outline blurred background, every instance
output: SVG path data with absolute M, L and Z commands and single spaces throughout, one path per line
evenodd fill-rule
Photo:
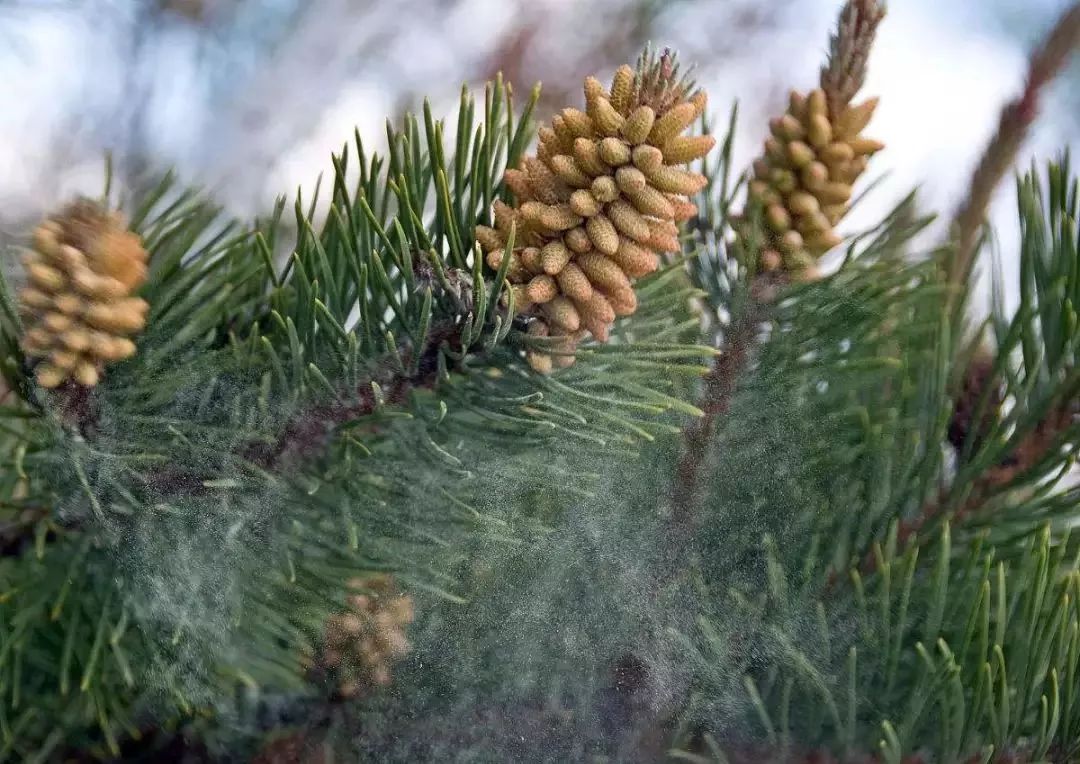
M 0 234 L 6 240 L 23 235 L 38 217 L 76 192 L 101 192 L 104 153 L 111 150 L 122 186 L 173 167 L 185 182 L 201 185 L 232 213 L 245 217 L 266 211 L 276 195 L 311 186 L 356 126 L 372 149 L 385 142 L 384 123 L 430 98 L 436 115 L 453 115 L 462 82 L 475 89 L 501 70 L 523 98 L 536 80 L 545 83 L 539 118 L 581 100 L 580 83 L 589 72 L 604 76 L 635 57 L 645 42 L 676 48 L 710 93 L 713 121 L 722 128 L 732 101 L 739 100 L 741 114 L 736 153 L 740 167 L 749 162 L 765 134 L 767 118 L 782 110 L 789 87 L 812 88 L 841 0 L 118 0 L 0 0 Z M 884 180 L 872 197 L 846 224 L 849 232 L 871 223 L 901 196 L 920 184 L 924 208 L 949 213 L 961 197 L 969 172 L 995 126 L 999 108 L 1022 86 L 1026 53 L 1069 0 L 893 0 L 874 55 L 866 93 L 884 96 L 870 133 L 889 144 L 871 169 Z M 1044 100 L 1041 120 L 1022 157 L 1047 159 L 1080 140 L 1080 77 L 1076 65 Z M 994 210 L 1008 276 L 1017 234 L 1010 189 L 1004 189 Z

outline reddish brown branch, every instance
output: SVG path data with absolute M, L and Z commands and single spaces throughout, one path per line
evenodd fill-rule
M 1037 114 L 1040 95 L 1048 84 L 1063 70 L 1072 52 L 1080 46 L 1080 2 L 1064 13 L 1031 58 L 1026 85 L 1021 95 L 1003 109 L 997 131 L 987 148 L 972 178 L 967 195 L 954 220 L 956 248 L 949 266 L 948 275 L 950 285 L 958 286 L 966 282 L 975 258 L 983 223 L 994 192 L 1014 163 L 1020 148 Z
M 693 537 L 697 522 L 696 510 L 701 501 L 702 468 L 718 418 L 726 414 L 729 410 L 741 376 L 748 366 L 766 310 L 779 283 L 777 276 L 758 276 L 751 286 L 749 301 L 724 336 L 720 349 L 720 355 L 704 379 L 702 392 L 698 406 L 705 414 L 691 423 L 684 429 L 682 450 L 677 464 L 671 500 L 671 521 L 676 544 L 684 544 Z
M 926 503 L 915 517 L 900 522 L 897 531 L 898 546 L 902 549 L 910 543 L 914 543 L 923 530 L 948 513 L 952 523 L 960 523 L 980 513 L 988 501 L 1042 461 L 1052 449 L 1060 446 L 1062 438 L 1080 412 L 1080 403 L 1073 401 L 1057 407 L 1029 433 L 1019 441 L 1013 449 L 994 465 L 976 478 L 963 500 L 955 504 L 954 487 L 944 487 L 935 498 Z M 860 566 L 860 572 L 866 574 L 874 572 L 877 566 L 875 554 L 867 552 Z M 827 591 L 838 581 L 838 571 L 833 571 L 826 584 Z

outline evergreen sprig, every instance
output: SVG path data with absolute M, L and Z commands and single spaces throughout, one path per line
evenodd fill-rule
M 514 163 L 532 135 L 529 117 L 537 92 L 516 115 L 509 86 L 496 81 L 478 105 L 464 90 L 451 148 L 429 108 L 387 132 L 387 157 L 367 153 L 361 140 L 335 157 L 332 190 L 322 213 L 317 198 L 295 200 L 296 243 L 282 242 L 283 202 L 249 229 L 228 221 L 199 192 L 178 190 L 168 177 L 128 213 L 151 256 L 149 281 L 141 293 L 152 308 L 135 358 L 110 368 L 104 382 L 92 390 L 68 387 L 49 395 L 34 388 L 18 346 L 19 319 L 6 286 L 2 297 L 6 379 L 20 399 L 2 411 L 5 486 L 25 480 L 24 496 L 8 502 L 11 555 L 2 560 L 0 675 L 6 688 L 0 717 L 5 755 L 46 759 L 81 730 L 94 729 L 105 753 L 152 720 L 183 718 L 204 709 L 227 714 L 239 695 L 249 702 L 281 692 L 312 694 L 302 666 L 319 640 L 327 615 L 343 606 L 346 581 L 366 572 L 392 571 L 411 590 L 459 600 L 451 570 L 463 537 L 505 544 L 533 523 L 509 512 L 515 498 L 539 487 L 588 496 L 597 475 L 576 470 L 572 455 L 537 462 L 536 449 L 572 446 L 627 456 L 696 411 L 678 395 L 714 352 L 695 343 L 689 301 L 698 295 L 675 265 L 642 282 L 638 315 L 618 323 L 616 344 L 581 347 L 576 369 L 555 379 L 539 379 L 518 358 L 525 339 L 502 300 L 505 272 L 486 272 L 471 239 L 474 226 L 486 221 L 506 162 Z

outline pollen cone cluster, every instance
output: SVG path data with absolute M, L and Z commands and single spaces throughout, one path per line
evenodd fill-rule
M 643 57 L 637 69 L 621 66 L 608 91 L 592 76 L 584 80 L 585 111 L 569 107 L 554 117 L 550 126 L 541 127 L 535 156 L 526 157 L 517 168 L 507 170 L 504 181 L 516 199 L 513 207 L 497 201 L 493 210 L 495 227 L 478 226 L 475 232 L 489 266 L 497 270 L 508 255 L 507 278 L 514 292 L 516 312 L 531 317 L 528 334 L 552 339 L 542 350 L 529 350 L 526 360 L 540 374 L 573 364 L 576 345 L 587 332 L 600 342 L 606 341 L 615 317 L 633 314 L 638 306 L 633 281 L 657 269 L 662 253 L 680 251 L 677 224 L 694 216 L 698 209 L 688 198 L 703 189 L 706 179 L 682 166 L 704 156 L 715 145 L 713 137 L 682 135 L 705 111 L 706 96 L 681 77 L 671 57 L 666 53 L 658 59 Z M 505 252 L 512 226 L 516 229 L 513 252 Z
M 782 271 L 804 276 L 813 274 L 817 258 L 843 241 L 834 228 L 849 210 L 854 184 L 867 168 L 869 158 L 885 145 L 862 135 L 878 103 L 876 97 L 856 106 L 842 105 L 832 114 L 826 91 L 818 88 L 807 95 L 792 91 L 789 108 L 783 116 L 770 122 L 771 136 L 765 141 L 764 154 L 754 164 L 754 178 L 750 184 L 750 198 L 760 204 L 769 241 L 763 249 L 759 266 L 764 271 Z
M 349 581 L 349 588 L 356 592 L 348 596 L 349 611 L 332 615 L 327 621 L 324 646 L 321 655 L 321 666 L 336 671 L 340 679 L 338 690 L 343 697 L 353 697 L 370 685 L 385 686 L 391 682 L 391 669 L 393 662 L 407 654 L 410 647 L 404 630 L 414 619 L 413 599 L 399 592 L 392 577 L 383 575 Z
M 130 295 L 147 279 L 147 254 L 138 236 L 128 231 L 119 216 L 86 199 L 71 204 L 58 216 L 42 222 L 33 233 L 32 251 L 24 258 L 28 282 L 18 296 L 26 327 L 21 346 L 28 357 L 39 360 L 34 371 L 39 385 L 52 389 L 69 380 L 88 387 L 97 384 L 103 365 L 132 356 L 136 348 L 130 337 L 144 327 L 148 306 L 144 300 Z

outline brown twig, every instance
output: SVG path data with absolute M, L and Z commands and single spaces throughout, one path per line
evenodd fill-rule
M 1014 480 L 1038 465 L 1050 451 L 1061 443 L 1061 439 L 1080 413 L 1080 406 L 1075 401 L 1057 406 L 1004 457 L 975 479 L 965 498 L 952 511 L 953 522 L 962 520 L 976 513 L 997 493 L 1012 484 Z M 916 517 L 899 525 L 898 532 L 898 541 L 904 545 L 929 524 L 948 510 L 953 500 L 952 490 L 946 488 L 933 500 L 927 503 Z
M 1011 484 L 1014 480 L 1033 468 L 1054 448 L 1059 446 L 1062 438 L 1080 413 L 1080 401 L 1070 401 L 1056 407 L 1006 455 L 972 482 L 970 489 L 960 502 L 956 504 L 952 486 L 943 487 L 934 498 L 924 504 L 915 517 L 899 522 L 897 529 L 897 543 L 901 549 L 913 542 L 928 526 L 948 513 L 952 522 L 957 523 L 979 513 L 988 501 Z M 873 573 L 877 566 L 877 559 L 871 550 L 865 555 L 859 567 L 861 574 Z M 825 590 L 829 591 L 840 579 L 840 571 L 833 570 L 827 579 Z
M 1080 1 L 1063 14 L 1031 58 L 1026 84 L 1020 96 L 1003 109 L 997 130 L 974 173 L 965 200 L 957 212 L 954 222 L 955 250 L 948 268 L 948 282 L 954 288 L 967 282 L 976 255 L 981 231 L 993 194 L 1011 167 L 1028 132 L 1037 115 L 1040 95 L 1044 89 L 1064 68 L 1072 52 L 1080 47 Z M 950 292 L 949 307 L 953 307 L 958 288 Z
M 701 469 L 718 418 L 726 414 L 730 408 L 740 378 L 747 367 L 771 298 L 778 284 L 776 276 L 758 276 L 751 287 L 748 301 L 743 311 L 725 334 L 720 347 L 721 354 L 704 380 L 699 407 L 705 414 L 685 427 L 681 454 L 677 464 L 671 502 L 671 521 L 676 544 L 681 546 L 692 538 L 696 529 L 696 508 L 701 500 Z

